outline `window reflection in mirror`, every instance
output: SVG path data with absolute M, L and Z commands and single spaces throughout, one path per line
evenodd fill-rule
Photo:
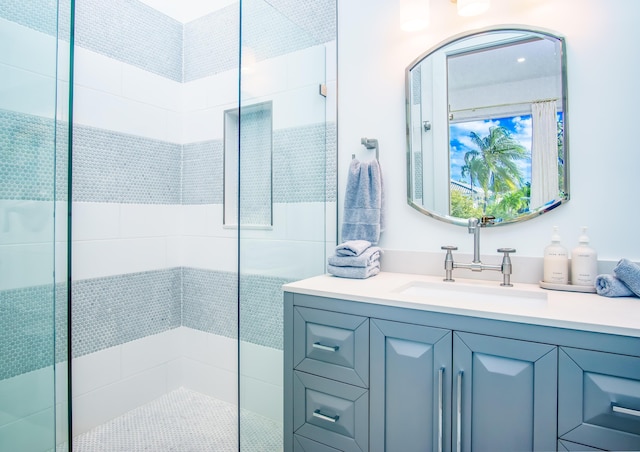
M 463 225 L 469 217 L 494 216 L 498 225 L 529 218 L 552 209 L 568 200 L 567 149 L 565 134 L 566 112 L 566 66 L 563 40 L 548 33 L 522 29 L 491 29 L 463 36 L 455 37 L 421 56 L 407 68 L 408 203 L 422 212 L 446 221 Z

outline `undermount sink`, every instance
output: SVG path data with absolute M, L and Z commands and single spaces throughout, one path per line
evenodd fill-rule
M 419 281 L 415 281 L 403 285 L 393 291 L 397 293 L 422 298 L 426 301 L 439 301 L 473 303 L 487 303 L 513 306 L 544 307 L 547 303 L 547 293 L 539 292 L 515 289 L 511 287 L 502 287 L 497 282 L 495 286 L 488 286 L 477 284 L 467 283 L 448 282 L 439 283 Z

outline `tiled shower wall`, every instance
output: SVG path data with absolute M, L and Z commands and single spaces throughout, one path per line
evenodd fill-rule
M 79 357 L 183 326 L 229 338 L 236 337 L 237 230 L 222 228 L 222 189 L 223 111 L 238 107 L 238 7 L 236 3 L 185 25 L 136 0 L 118 0 L 107 5 L 97 0 L 76 0 L 73 169 L 74 357 Z M 242 232 L 241 260 L 242 339 L 264 348 L 282 349 L 281 283 L 324 272 L 324 253 L 335 235 L 318 218 L 335 225 L 335 118 L 325 115 L 325 100 L 318 95 L 318 84 L 326 78 L 325 61 L 331 61 L 335 36 L 335 1 L 319 1 L 307 12 L 294 1 L 281 1 L 275 6 L 297 21 L 295 26 L 263 1 L 246 1 L 244 46 L 256 61 L 257 72 L 244 76 L 242 98 L 247 103 L 273 101 L 273 229 Z M 52 289 L 34 272 L 22 271 L 12 287 L 0 287 L 1 323 L 17 326 L 6 335 L 30 334 L 40 328 L 36 325 Z M 40 127 L 52 127 L 45 114 L 29 106 L 29 99 L 14 99 L 14 104 L 0 105 L 0 141 L 36 135 Z M 18 14 L 15 1 L 0 4 L 3 33 L 11 33 L 9 40 L 31 41 L 34 52 L 54 33 L 50 26 L 38 20 L 36 1 L 32 14 Z M 30 162 L 27 146 L 14 167 L 4 167 L 0 191 L 4 200 L 38 200 L 38 161 Z M 12 349 L 12 340 L 0 341 L 0 354 L 12 362 L 3 366 L 0 380 L 34 370 L 40 361 L 25 358 L 50 343 L 36 334 L 29 350 Z

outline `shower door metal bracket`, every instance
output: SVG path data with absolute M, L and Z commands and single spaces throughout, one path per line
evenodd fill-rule
M 324 97 L 326 98 L 327 96 L 327 88 L 326 84 L 322 83 L 320 84 L 319 85 L 319 94 Z

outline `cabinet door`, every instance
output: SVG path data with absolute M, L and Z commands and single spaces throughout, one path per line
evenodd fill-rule
M 453 340 L 453 430 L 452 445 L 454 451 L 547 451 L 556 449 L 557 389 L 557 347 L 549 345 L 467 333 L 455 332 Z
M 450 442 L 451 338 L 451 331 L 441 329 L 403 323 L 372 319 L 370 323 L 370 451 L 400 451 L 404 452 L 421 451 L 450 451 Z
M 640 450 L 640 358 L 629 356 L 563 347 L 560 351 L 559 362 L 559 436 L 563 439 L 607 450 Z

